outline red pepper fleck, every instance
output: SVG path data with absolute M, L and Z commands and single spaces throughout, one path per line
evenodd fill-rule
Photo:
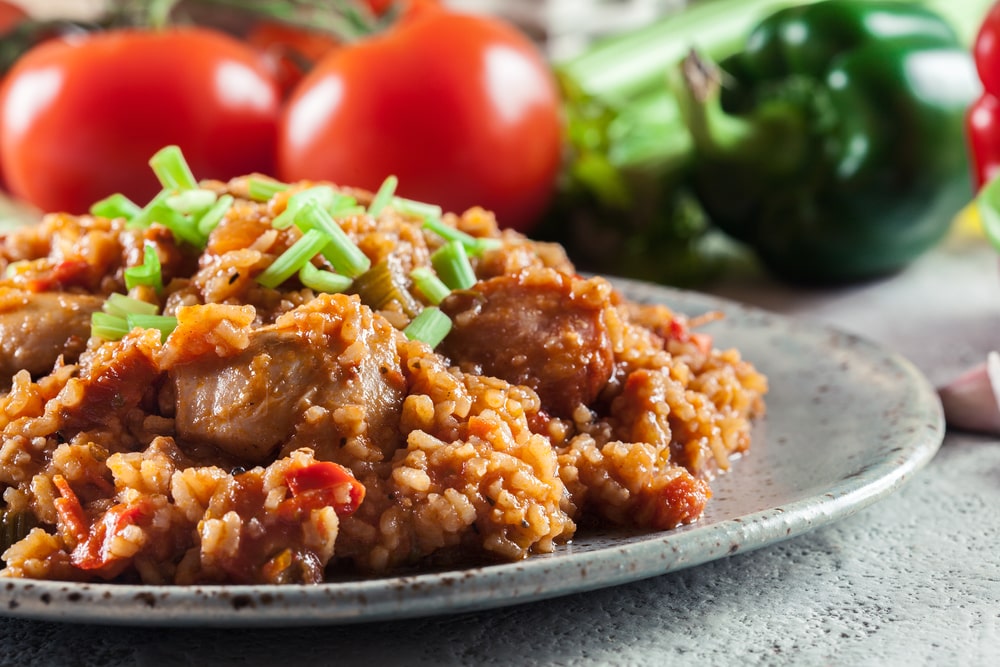
M 56 291 L 64 291 L 71 287 L 88 287 L 90 280 L 90 264 L 83 260 L 66 260 L 56 265 L 45 274 L 31 279 L 26 284 L 27 289 L 33 292 Z
M 339 517 L 349 516 L 357 510 L 365 496 L 365 488 L 353 475 L 349 470 L 338 464 L 326 461 L 317 461 L 308 465 L 292 469 L 285 478 L 292 495 L 292 506 L 299 509 L 315 509 L 325 506 L 333 506 Z M 343 501 L 342 489 L 343 485 L 348 485 L 346 502 Z

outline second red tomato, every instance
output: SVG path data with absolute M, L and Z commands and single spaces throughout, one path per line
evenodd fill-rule
M 399 195 L 438 204 L 457 213 L 477 204 L 495 212 L 501 225 L 526 230 L 537 220 L 551 197 L 561 157 L 561 128 L 558 91 L 547 64 L 531 42 L 517 30 L 499 20 L 431 10 L 399 25 L 389 32 L 337 50 L 322 60 L 292 94 L 279 126 L 278 173 L 285 180 L 314 179 L 374 189 L 390 174 L 399 177 Z

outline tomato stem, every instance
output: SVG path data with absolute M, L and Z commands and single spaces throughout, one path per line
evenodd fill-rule
M 136 0 L 112 0 L 109 4 L 108 16 L 110 25 L 143 27 L 155 30 L 161 30 L 167 27 L 171 22 L 171 16 L 180 0 L 149 0 L 142 2 L 136 2 Z
M 396 12 L 389 12 L 378 18 L 365 3 L 354 0 L 185 0 L 184 5 L 186 9 L 221 7 L 234 10 L 245 17 L 269 20 L 308 30 L 329 34 L 342 43 L 349 43 L 383 30 L 397 18 Z
M 162 30 L 167 27 L 169 22 L 171 13 L 178 0 L 150 0 L 147 11 L 147 19 L 149 27 L 155 30 Z

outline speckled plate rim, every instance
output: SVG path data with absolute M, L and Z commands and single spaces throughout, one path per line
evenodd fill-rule
M 558 548 L 556 552 L 513 563 L 439 572 L 305 586 L 210 586 L 182 587 L 93 584 L 23 580 L 0 580 L 0 614 L 42 620 L 116 625 L 269 627 L 343 624 L 463 612 L 507 606 L 636 581 L 777 543 L 849 516 L 892 493 L 931 460 L 943 441 L 945 428 L 940 402 L 932 385 L 907 359 L 878 345 L 824 325 L 790 318 L 711 296 L 625 280 L 614 281 L 631 299 L 667 304 L 678 312 L 722 311 L 731 331 L 727 344 L 739 346 L 740 330 L 767 330 L 779 341 L 803 342 L 807 348 L 822 339 L 840 354 L 896 375 L 893 400 L 902 412 L 895 415 L 898 437 L 882 444 L 873 458 L 858 460 L 850 472 L 807 495 L 733 517 L 712 518 L 712 505 L 701 522 L 673 531 L 650 534 L 606 535 L 588 547 L 586 538 Z M 782 409 L 815 409 L 808 406 L 784 406 L 770 403 L 765 423 L 781 420 Z

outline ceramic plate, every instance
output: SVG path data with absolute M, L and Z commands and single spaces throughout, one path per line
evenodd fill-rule
M 166 587 L 11 580 L 0 583 L 0 609 L 9 615 L 52 620 L 114 624 L 268 626 L 333 624 L 431 615 L 497 607 L 620 584 L 692 566 L 787 539 L 852 514 L 892 492 L 932 458 L 945 434 L 939 400 L 931 385 L 907 360 L 870 342 L 836 330 L 693 293 L 622 281 L 618 284 L 635 300 L 666 303 L 677 311 L 694 314 L 721 309 L 727 317 L 707 326 L 720 346 L 736 346 L 769 377 L 768 415 L 756 425 L 750 453 L 734 463 L 733 472 L 713 482 L 714 497 L 700 522 L 671 532 L 582 534 L 552 554 L 504 565 L 310 586 Z

